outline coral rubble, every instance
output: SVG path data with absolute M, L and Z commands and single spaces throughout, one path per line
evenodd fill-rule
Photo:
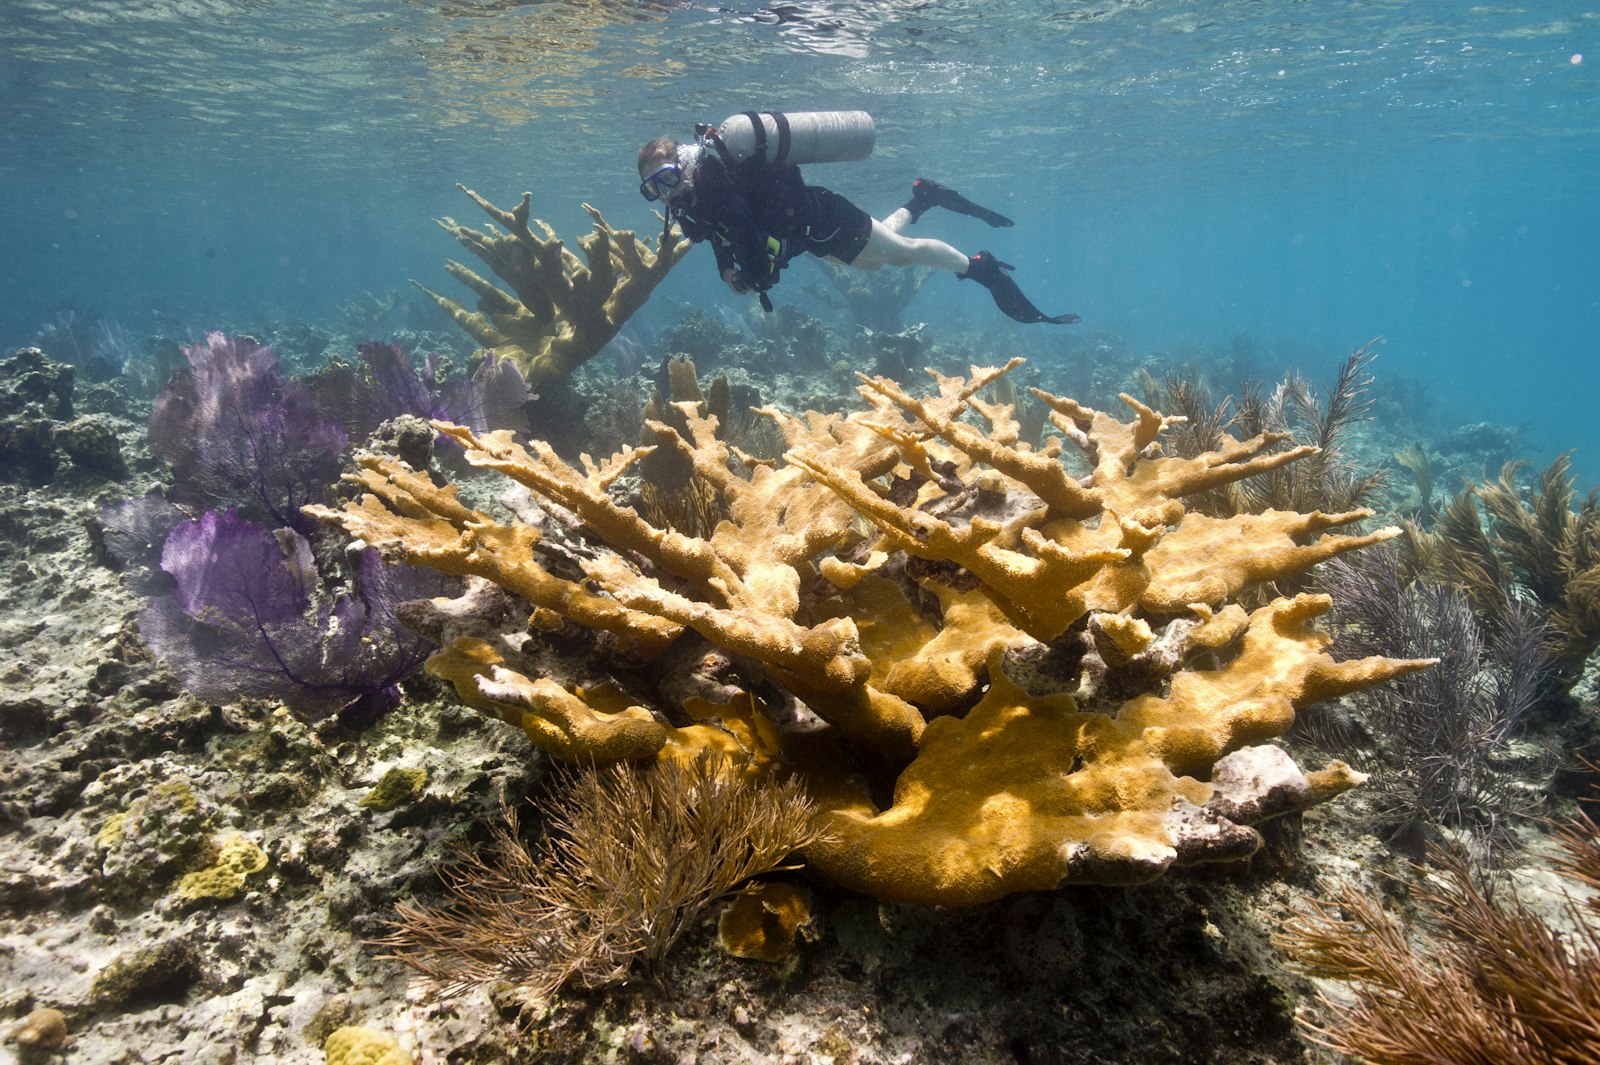
M 1313 621 L 1331 607 L 1326 595 L 1280 597 L 1249 613 L 1233 600 L 1243 589 L 1297 576 L 1324 559 L 1396 535 L 1332 533 L 1371 514 L 1269 511 L 1216 519 L 1187 511 L 1184 497 L 1298 461 L 1315 449 L 1271 452 L 1272 433 L 1185 458 L 1163 456 L 1160 438 L 1175 422 L 1127 396 L 1128 422 L 1034 388 L 1058 434 L 1036 448 L 1021 441 L 1012 407 L 977 395 L 1022 360 L 959 378 L 936 374 L 933 393 L 917 396 L 888 379 L 861 377 L 866 410 L 847 415 L 762 413 L 780 426 L 789 449 L 781 462 L 753 461 L 719 439 L 717 419 L 683 404 L 686 429 L 648 422 L 660 443 L 569 466 L 548 445 L 439 423 L 476 466 L 505 474 L 544 504 L 505 525 L 395 460 L 365 456 L 352 479 L 367 493 L 343 509 L 307 508 L 394 559 L 492 583 L 532 605 L 515 611 L 480 585 L 454 604 L 419 605 L 411 619 L 443 639 L 428 669 L 452 681 L 464 701 L 522 727 L 536 745 L 573 760 L 684 759 L 709 748 L 754 772 L 796 776 L 816 808 L 825 837 L 804 850 L 813 870 L 851 888 L 894 901 L 961 906 L 1061 884 L 1147 881 L 1173 864 L 1243 858 L 1260 843 L 1250 824 L 1327 799 L 1360 781 L 1342 762 L 1307 774 L 1268 742 L 1292 724 L 1296 709 L 1427 666 L 1428 660 L 1334 660 Z M 618 479 L 658 448 L 676 450 L 722 498 L 727 516 L 705 537 L 655 527 L 617 498 Z M 710 701 L 664 679 L 693 656 L 723 666 Z M 555 673 L 546 658 L 576 628 L 594 630 L 589 661 Z M 580 527 L 582 550 L 556 540 L 561 514 Z
M 578 241 L 585 261 L 570 252 L 547 223 L 534 219 L 544 236 L 536 236 L 529 227 L 531 193 L 509 211 L 494 206 L 471 189 L 457 186 L 507 232 L 481 232 L 446 217 L 437 223 L 483 262 L 512 289 L 510 294 L 459 262 L 449 261 L 446 270 L 478 295 L 477 311 L 470 311 L 457 301 L 417 285 L 484 348 L 515 361 L 534 388 L 564 379 L 610 341 L 689 248 L 689 242 L 667 226 L 653 248 L 629 231 L 616 231 L 592 205 L 582 205 L 596 227 Z

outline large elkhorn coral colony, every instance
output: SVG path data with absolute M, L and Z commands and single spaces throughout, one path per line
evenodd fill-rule
M 472 190 L 458 185 L 504 232 L 475 230 L 447 217 L 436 223 L 486 264 L 512 289 L 509 293 L 459 262 L 447 262 L 446 271 L 478 294 L 477 311 L 419 285 L 466 332 L 486 349 L 513 361 L 535 389 L 564 379 L 614 338 L 628 318 L 644 304 L 655 287 L 688 250 L 690 241 L 665 227 L 652 248 L 631 231 L 613 229 L 595 207 L 583 205 L 595 229 L 578 240 L 584 259 L 572 254 L 547 223 L 532 218 L 544 235 L 536 236 L 530 227 L 530 193 L 510 211 L 498 208 Z
M 1162 456 L 1159 438 L 1174 421 L 1126 396 L 1130 421 L 1036 389 L 1058 434 L 1038 448 L 1022 441 L 1012 406 L 982 401 L 977 393 L 1022 361 L 960 377 L 934 375 L 937 394 L 917 398 L 890 379 L 861 377 L 867 409 L 846 415 L 760 410 L 781 428 L 788 450 L 779 462 L 758 461 L 727 446 L 692 390 L 675 389 L 688 431 L 649 421 L 659 443 L 570 466 L 547 445 L 437 422 L 475 466 L 498 471 L 530 492 L 508 525 L 462 503 L 455 491 L 392 459 L 366 455 L 353 479 L 367 494 L 341 509 L 307 508 L 394 559 L 477 580 L 460 600 L 416 604 L 410 620 L 445 645 L 427 664 L 470 704 L 523 728 L 534 744 L 564 759 L 601 763 L 720 755 L 739 772 L 796 776 L 817 807 L 827 836 L 803 853 L 814 873 L 883 899 L 960 906 L 1065 883 L 1137 883 L 1176 864 L 1244 858 L 1260 844 L 1251 824 L 1328 799 L 1362 780 L 1342 762 L 1304 774 L 1271 739 L 1284 733 L 1299 708 L 1427 666 L 1427 661 L 1335 660 L 1313 622 L 1332 602 L 1310 593 L 1265 600 L 1258 587 L 1295 577 L 1326 558 L 1396 535 L 1328 533 L 1370 514 L 1271 512 L 1216 518 L 1186 511 L 1184 497 L 1298 460 L 1315 449 L 1275 450 L 1271 433 L 1188 459 Z M 619 478 L 657 448 L 677 453 L 720 496 L 727 517 L 704 539 L 653 525 L 612 495 Z M 1250 612 L 1233 600 L 1249 588 L 1266 604 Z M 583 630 L 595 630 L 583 661 L 571 651 Z

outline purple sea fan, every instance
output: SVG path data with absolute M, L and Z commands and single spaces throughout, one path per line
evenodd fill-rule
M 425 356 L 420 374 L 400 346 L 386 342 L 367 342 L 356 347 L 364 369 L 343 364 L 314 377 L 312 386 L 319 398 L 359 442 L 388 420 L 404 415 L 455 422 L 480 432 L 490 429 L 526 426 L 523 405 L 532 399 L 525 378 L 512 361 L 491 356 L 470 376 L 442 380 L 443 375 L 433 356 Z
M 178 526 L 167 536 L 161 566 L 175 581 L 174 593 L 152 600 L 141 617 L 141 630 L 147 642 L 196 697 L 218 703 L 247 696 L 280 699 L 295 712 L 313 718 L 338 710 L 354 723 L 370 723 L 397 702 L 399 682 L 419 667 L 431 649 L 427 641 L 398 627 L 393 610 L 400 601 L 449 593 L 451 581 L 431 572 L 383 564 L 374 550 L 360 549 L 351 557 L 350 591 L 336 594 L 326 591 L 306 540 L 291 529 L 270 530 L 230 512 L 210 512 Z
M 184 349 L 190 368 L 176 372 L 155 405 L 150 421 L 149 438 L 152 450 L 173 465 L 172 501 L 202 509 L 236 508 L 248 518 L 309 533 L 316 524 L 300 512 L 304 504 L 326 500 L 341 471 L 341 454 L 348 440 L 342 428 L 321 416 L 311 392 L 284 374 L 272 350 L 245 338 L 231 338 L 213 331 L 203 343 Z
M 157 595 L 172 590 L 172 579 L 160 567 L 164 543 L 169 533 L 186 518 L 183 512 L 167 500 L 159 490 L 152 490 L 145 495 L 108 504 L 99 509 L 96 522 L 91 523 L 91 535 L 97 535 L 104 559 L 113 568 L 122 571 L 125 584 L 142 595 Z

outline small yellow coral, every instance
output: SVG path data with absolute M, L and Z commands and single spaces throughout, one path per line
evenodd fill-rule
M 373 1029 L 357 1026 L 347 1026 L 334 1031 L 323 1044 L 327 1065 L 413 1065 L 415 1058 L 402 1049 L 393 1037 Z
M 193 900 L 212 898 L 225 900 L 233 898 L 240 892 L 249 876 L 264 869 L 268 862 L 267 856 L 261 848 L 244 837 L 236 834 L 224 841 L 214 865 L 185 875 L 180 881 L 176 890 L 180 896 Z
M 772 962 L 781 961 L 793 952 L 797 933 L 812 922 L 811 913 L 804 894 L 790 885 L 775 882 L 761 884 L 736 896 L 719 918 L 719 938 L 724 949 L 736 957 Z
M 46 1051 L 61 1048 L 68 1040 L 68 1028 L 65 1016 L 60 1010 L 48 1007 L 41 1007 L 33 1010 L 14 1027 L 11 1034 L 14 1041 L 21 1046 Z

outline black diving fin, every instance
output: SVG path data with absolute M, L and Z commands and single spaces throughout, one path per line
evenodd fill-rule
M 1003 263 L 988 251 L 981 251 L 971 258 L 967 272 L 957 275 L 958 279 L 973 279 L 989 290 L 998 308 L 1010 318 L 1022 323 L 1074 324 L 1082 320 L 1075 314 L 1047 316 L 1031 303 L 1012 279 L 1005 273 L 1015 269 L 1012 265 Z
M 976 204 L 951 188 L 925 178 L 918 178 L 913 181 L 912 200 L 906 205 L 915 223 L 924 212 L 932 207 L 942 207 L 953 212 L 977 218 L 996 228 L 1012 227 L 1014 223 L 1011 219 L 992 210 Z

